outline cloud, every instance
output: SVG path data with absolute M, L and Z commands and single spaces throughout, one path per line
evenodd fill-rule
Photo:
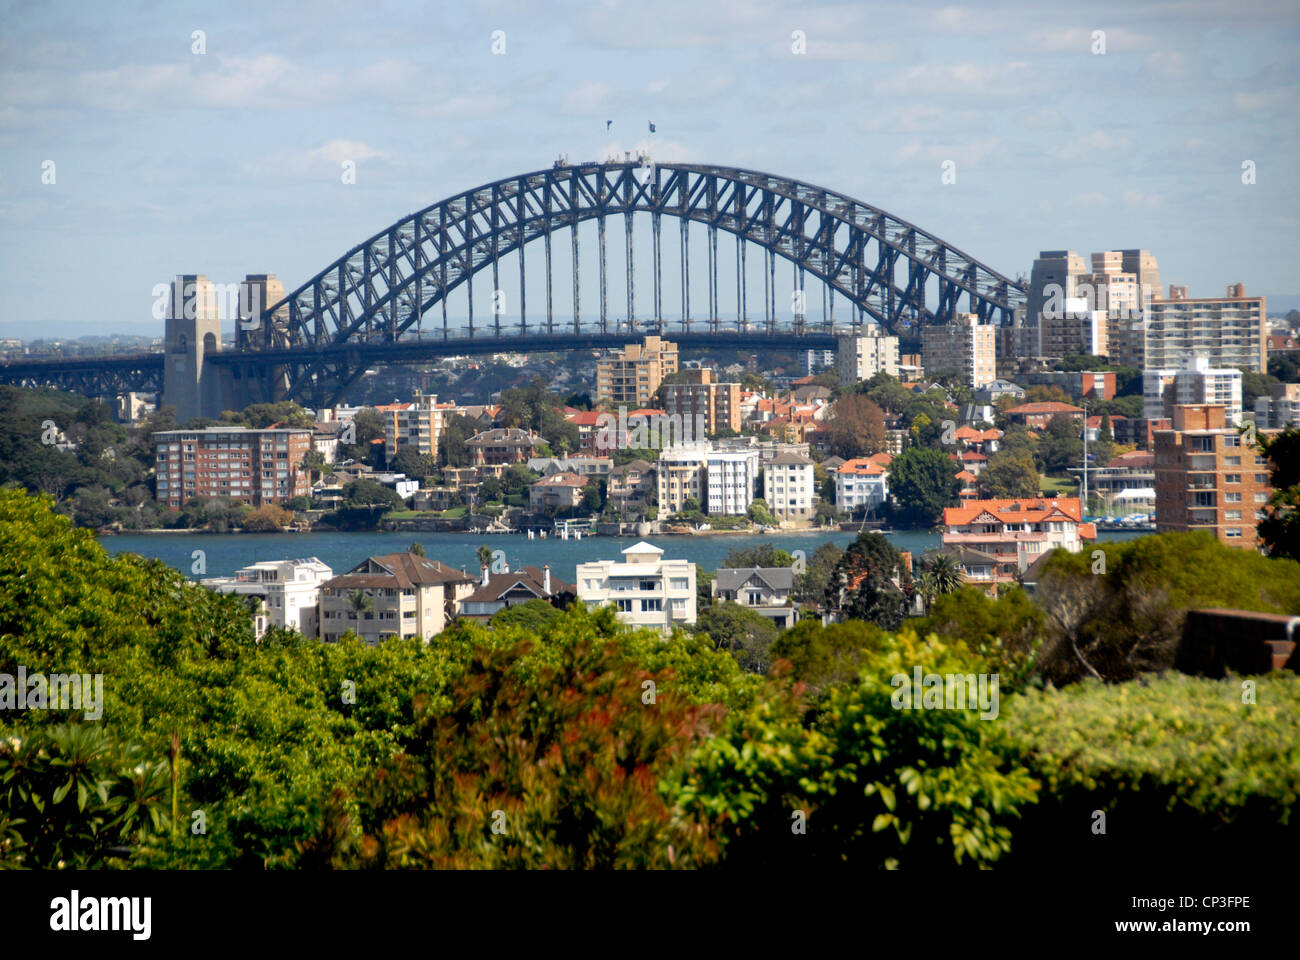
M 1148 209 L 1153 209 L 1161 207 L 1163 203 L 1163 198 L 1159 196 L 1145 193 L 1135 190 L 1127 190 L 1123 195 L 1123 201 L 1126 205 Z
M 1022 61 L 1002 64 L 953 63 L 924 63 L 908 68 L 897 75 L 875 81 L 873 91 L 878 94 L 928 96 L 952 96 L 958 94 L 1006 96 L 1017 95 L 1032 95 L 1032 74 L 1027 63 Z
M 582 114 L 591 113 L 603 106 L 613 93 L 613 87 L 609 84 L 602 81 L 588 81 L 579 85 L 568 94 L 564 101 L 564 110 L 569 113 Z
M 1094 42 L 1094 32 L 1099 31 L 1104 35 L 1105 53 L 1151 50 L 1160 45 L 1153 39 L 1121 27 L 1109 27 L 1104 23 L 1099 22 L 1093 26 L 1082 26 L 1056 30 L 1030 32 L 1027 47 L 1045 52 L 1092 54 Z

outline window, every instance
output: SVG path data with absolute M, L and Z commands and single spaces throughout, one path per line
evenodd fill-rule
M 762 595 L 760 591 L 752 590 L 747 592 L 747 605 L 754 606 L 762 604 Z
M 617 610 L 621 612 L 629 613 L 632 612 L 632 601 L 627 599 L 620 599 L 615 601 Z
M 1255 474 L 1255 484 L 1266 485 L 1269 481 L 1267 473 L 1262 473 L 1260 474 Z
M 1227 528 L 1225 532 L 1226 538 L 1239 538 L 1242 536 L 1242 532 L 1240 528 Z
M 1242 515 L 1240 510 L 1234 510 L 1232 511 L 1226 511 L 1224 516 L 1226 521 L 1241 521 Z
M 648 598 L 641 601 L 641 606 L 642 612 L 658 612 L 662 611 L 662 600 L 658 598 Z
M 1242 496 L 1240 492 L 1229 492 L 1225 494 L 1225 502 L 1230 503 L 1240 503 L 1242 500 Z
M 639 583 L 639 589 L 644 592 L 651 592 L 656 591 L 659 587 L 659 582 L 655 580 L 641 580 Z
M 1241 483 L 1241 474 L 1226 474 L 1224 478 L 1225 483 L 1232 484 L 1237 484 Z
M 689 579 L 684 577 L 675 577 L 670 579 L 670 589 L 675 590 L 685 590 L 689 589 Z
M 1255 503 L 1265 503 L 1269 500 L 1269 496 L 1267 492 L 1255 492 Z

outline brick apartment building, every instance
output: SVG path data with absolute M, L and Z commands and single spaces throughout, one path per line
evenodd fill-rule
M 664 404 L 668 416 L 680 415 L 683 423 L 704 423 L 706 433 L 711 436 L 724 428 L 739 434 L 742 426 L 740 404 L 740 384 L 714 382 L 711 369 L 701 368 L 684 371 L 684 382 L 661 385 Z M 695 418 L 703 416 L 703 422 Z
M 1248 446 L 1236 429 L 1227 425 L 1226 407 L 1215 405 L 1177 405 L 1173 412 L 1173 428 L 1154 433 L 1156 518 L 1157 533 L 1208 529 L 1225 545 L 1258 550 L 1257 519 L 1272 494 L 1267 461 L 1256 446 Z
M 282 503 L 298 496 L 311 496 L 308 472 L 300 469 L 304 457 L 312 448 L 313 430 L 309 428 L 276 428 L 259 430 L 235 426 L 191 430 L 160 431 L 154 434 L 156 483 L 156 497 L 159 503 L 178 509 L 195 498 L 226 498 L 256 506 Z

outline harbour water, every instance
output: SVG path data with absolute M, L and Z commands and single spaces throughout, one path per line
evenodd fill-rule
M 403 551 L 414 541 L 419 541 L 430 558 L 475 574 L 480 569 L 476 551 L 482 546 L 503 551 L 511 570 L 523 565 L 550 566 L 556 576 L 572 581 L 577 563 L 603 559 L 620 560 L 619 552 L 639 538 L 585 537 L 581 540 L 529 539 L 524 535 L 481 535 L 454 533 L 321 532 L 265 534 L 199 534 L 165 533 L 102 536 L 99 541 L 110 554 L 129 552 L 157 558 L 187 576 L 231 576 L 237 569 L 257 561 L 317 557 L 338 573 L 347 571 L 369 556 Z M 844 548 L 857 534 L 837 531 L 751 535 L 678 535 L 647 538 L 665 551 L 665 558 L 686 558 L 707 570 L 719 568 L 730 550 L 770 543 L 787 551 L 803 550 L 809 557 L 818 546 L 829 541 Z M 939 545 L 939 535 L 923 531 L 902 531 L 886 535 L 900 549 L 916 555 Z M 1099 534 L 1102 540 L 1127 540 L 1141 534 L 1120 532 Z

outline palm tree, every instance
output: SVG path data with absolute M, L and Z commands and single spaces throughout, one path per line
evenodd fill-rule
M 965 579 L 959 563 L 952 554 L 941 553 L 931 559 L 926 567 L 926 573 L 932 578 L 935 596 L 953 593 L 964 585 Z
M 477 556 L 480 562 L 480 567 L 490 567 L 493 560 L 493 551 L 488 545 L 481 545 L 477 551 Z
M 363 590 L 358 589 L 353 591 L 350 597 L 350 601 L 353 611 L 355 619 L 360 620 L 363 613 L 370 612 L 374 610 L 374 602 Z

